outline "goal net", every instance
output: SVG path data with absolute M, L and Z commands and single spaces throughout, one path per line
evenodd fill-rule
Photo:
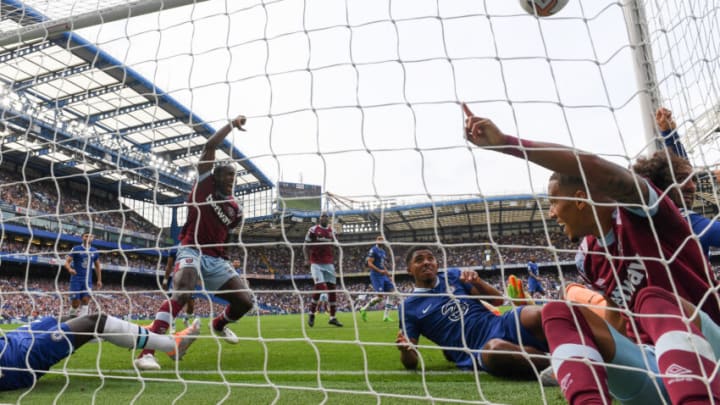
M 551 18 L 529 15 L 515 1 L 321 0 L 230 1 L 208 0 L 91 1 L 87 0 L 3 0 L 0 4 L 0 102 L 1 172 L 0 325 L 4 337 L 19 325 L 42 317 L 71 315 L 70 252 L 92 233 L 102 269 L 102 285 L 91 279 L 88 309 L 148 326 L 170 293 L 163 285 L 166 264 L 187 216 L 187 199 L 197 175 L 197 164 L 208 138 L 240 113 L 247 117 L 246 132 L 233 130 L 218 148 L 216 158 L 237 168 L 234 196 L 243 208 L 244 220 L 227 241 L 217 241 L 249 285 L 255 308 L 229 327 L 241 338 L 237 346 L 229 346 L 210 331 L 212 319 L 222 315 L 226 302 L 205 289 L 192 291 L 202 333 L 181 363 L 157 356 L 161 370 L 143 372 L 132 365 L 141 350 L 120 349 L 101 339 L 82 347 L 28 387 L 8 393 L 8 402 L 112 402 L 339 403 L 565 403 L 559 388 L 542 385 L 539 368 L 529 381 L 505 380 L 479 370 L 477 361 L 461 371 L 448 359 L 458 353 L 479 357 L 481 347 L 436 345 L 424 336 L 418 341 L 419 365 L 414 373 L 403 368 L 396 341 L 403 304 L 415 288 L 404 255 L 415 244 L 433 246 L 442 269 L 472 270 L 504 294 L 501 313 L 523 302 L 506 295 L 511 274 L 527 284 L 527 261 L 536 261 L 544 291 L 537 304 L 561 300 L 564 285 L 581 281 L 575 265 L 576 245 L 548 215 L 547 185 L 550 172 L 527 161 L 475 147 L 465 140 L 463 101 L 476 115 L 490 118 L 506 133 L 587 150 L 626 168 L 664 145 L 655 122 L 655 109 L 671 109 L 679 137 L 696 172 L 697 195 L 692 208 L 709 219 L 718 218 L 716 174 L 720 160 L 719 4 L 709 1 L 572 1 Z M 329 325 L 331 305 L 316 314 L 314 327 L 307 324 L 311 305 L 318 297 L 303 253 L 307 229 L 319 222 L 319 208 L 328 212 L 338 235 L 332 242 L 337 279 L 337 317 L 344 327 Z M 374 292 L 366 259 L 378 235 L 384 235 L 388 269 L 397 292 Z M 185 309 L 171 322 L 181 331 Z M 550 357 L 521 352 L 525 359 Z

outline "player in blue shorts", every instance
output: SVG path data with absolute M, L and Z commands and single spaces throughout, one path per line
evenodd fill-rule
M 497 376 L 520 378 L 534 378 L 537 370 L 542 370 L 549 366 L 548 347 L 543 334 L 541 320 L 541 308 L 537 306 L 525 306 L 516 308 L 500 316 L 493 315 L 475 296 L 481 296 L 494 305 L 502 305 L 502 293 L 482 280 L 475 271 L 451 268 L 445 273 L 438 274 L 438 265 L 432 249 L 426 246 L 415 246 L 408 251 L 406 258 L 409 273 L 414 277 L 415 285 L 413 292 L 400 306 L 400 329 L 396 342 L 401 353 L 401 362 L 408 370 L 417 368 L 419 355 L 416 346 L 421 335 L 425 336 L 436 344 L 445 348 L 444 353 L 447 359 L 455 363 L 459 368 L 471 369 L 475 366 Z
M 528 286 L 527 290 L 533 298 L 541 298 L 545 295 L 545 291 L 542 285 L 542 283 L 539 277 L 539 269 L 537 264 L 535 255 L 531 255 L 530 260 L 527 264 L 528 274 Z
M 385 242 L 384 236 L 380 235 L 376 239 L 376 245 L 373 246 L 366 257 L 366 262 L 367 266 L 370 270 L 370 279 L 374 290 L 381 294 L 374 297 L 359 310 L 362 320 L 367 322 L 367 310 L 372 306 L 380 302 L 385 299 L 383 322 L 389 322 L 393 320 L 389 317 L 390 302 L 391 296 L 385 293 L 394 293 L 396 290 L 386 266 L 387 254 L 382 246 Z
M 70 355 L 83 345 L 93 339 L 100 338 L 115 345 L 126 348 L 150 348 L 166 352 L 173 360 L 180 360 L 199 333 L 199 324 L 195 323 L 183 331 L 173 336 L 164 336 L 153 333 L 142 327 L 111 316 L 94 314 L 62 320 L 52 317 L 45 317 L 12 331 L 0 335 L 0 391 L 13 390 L 32 387 L 51 367 Z
M 73 247 L 70 253 L 67 257 L 64 267 L 71 274 L 70 285 L 70 292 L 71 308 L 69 314 L 82 316 L 88 314 L 89 303 L 93 282 L 93 274 L 91 268 L 94 268 L 97 281 L 97 289 L 102 289 L 102 267 L 99 259 L 100 255 L 96 248 L 91 246 L 94 238 L 93 234 L 86 232 L 82 234 L 82 244 Z

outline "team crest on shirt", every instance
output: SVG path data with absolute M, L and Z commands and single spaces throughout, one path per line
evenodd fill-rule
M 469 305 L 467 303 L 457 299 L 449 301 L 442 306 L 441 311 L 442 315 L 447 316 L 449 320 L 456 322 L 460 320 L 464 315 L 466 315 L 469 309 Z
M 56 342 L 58 342 L 62 340 L 62 333 L 58 331 L 57 332 L 53 332 L 51 335 L 51 339 Z

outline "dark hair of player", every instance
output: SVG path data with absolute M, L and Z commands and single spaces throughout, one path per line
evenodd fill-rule
M 434 256 L 435 254 L 434 249 L 431 247 L 427 245 L 417 245 L 411 247 L 406 254 L 405 258 L 406 264 L 409 269 L 410 265 L 410 264 L 415 253 L 422 250 L 426 250 L 430 251 Z

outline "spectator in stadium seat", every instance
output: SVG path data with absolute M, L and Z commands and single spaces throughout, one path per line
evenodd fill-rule
M 199 177 L 188 199 L 189 209 L 176 257 L 176 265 L 173 280 L 176 292 L 160 306 L 154 322 L 150 325 L 149 330 L 162 334 L 166 332 L 172 319 L 174 320 L 187 301 L 191 299 L 191 292 L 202 281 L 203 288 L 229 303 L 222 312 L 212 320 L 210 331 L 230 344 L 237 344 L 240 340 L 227 325 L 238 320 L 254 306 L 245 282 L 226 259 L 224 245 L 230 236 L 230 231 L 242 223 L 242 212 L 234 197 L 236 170 L 234 164 L 219 164 L 214 169 L 216 150 L 234 128 L 242 130 L 247 118 L 239 116 L 220 129 L 208 139 L 201 154 L 197 168 Z M 134 364 L 143 370 L 156 370 L 160 368 L 152 350 L 144 350 Z
M 142 327 L 111 316 L 94 314 L 73 318 L 58 319 L 53 317 L 46 317 L 6 333 L 0 340 L 0 391 L 4 391 L 32 387 L 51 367 L 70 355 L 92 339 L 99 338 L 118 346 L 126 348 L 150 348 L 163 351 L 175 360 L 180 360 L 199 334 L 199 325 L 195 324 L 173 337 L 155 334 Z
M 396 343 L 401 353 L 401 362 L 407 369 L 416 369 L 418 364 L 418 352 L 415 347 L 421 334 L 443 348 L 446 358 L 461 368 L 472 369 L 476 366 L 498 376 L 517 378 L 533 378 L 537 370 L 543 370 L 550 365 L 547 357 L 548 347 L 543 334 L 541 320 L 541 308 L 537 306 L 523 306 L 515 308 L 499 316 L 494 314 L 478 299 L 470 296 L 484 296 L 491 305 L 503 305 L 502 293 L 480 278 L 476 271 L 450 268 L 443 274 L 438 274 L 438 265 L 432 248 L 425 246 L 416 246 L 409 250 L 406 257 L 408 272 L 414 277 L 415 283 L 413 292 L 399 307 L 400 327 Z M 468 349 L 473 350 L 472 355 L 468 355 Z
M 555 219 L 571 240 L 583 239 L 578 259 L 581 274 L 594 288 L 603 291 L 610 305 L 620 307 L 627 328 L 619 331 L 587 308 L 556 301 L 543 306 L 543 328 L 554 358 L 553 367 L 565 397 L 571 403 L 610 403 L 610 393 L 623 403 L 704 403 L 720 401 L 720 374 L 709 375 L 715 367 L 720 350 L 720 303 L 716 294 L 710 289 L 714 277 L 697 243 L 686 243 L 692 236 L 690 228 L 671 200 L 643 178 L 634 176 L 630 171 L 592 154 L 553 144 L 523 140 L 502 133 L 490 119 L 475 116 L 463 103 L 466 116 L 465 128 L 467 140 L 476 145 L 522 158 L 554 171 L 549 182 L 550 218 Z M 639 344 L 655 345 L 655 351 Z M 661 381 L 655 381 L 654 375 L 662 375 Z M 608 363 L 624 367 L 604 367 Z

